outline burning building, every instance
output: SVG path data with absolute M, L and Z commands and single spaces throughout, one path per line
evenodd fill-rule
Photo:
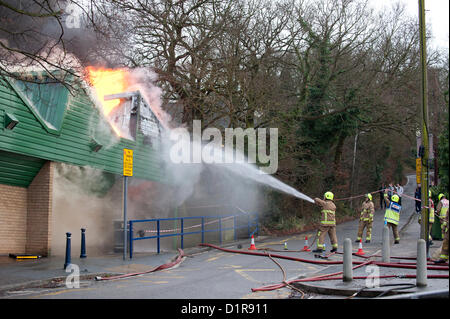
M 73 242 L 77 242 L 75 232 L 88 224 L 90 220 L 98 219 L 96 226 L 92 226 L 90 234 L 97 233 L 99 244 L 106 236 L 106 230 L 112 227 L 106 220 L 121 216 L 120 202 L 114 203 L 118 196 L 114 192 L 120 189 L 123 164 L 123 149 L 134 150 L 133 175 L 137 185 L 164 181 L 159 153 L 159 147 L 163 125 L 158 109 L 153 109 L 149 102 L 125 69 L 111 70 L 87 68 L 87 83 L 96 89 L 92 93 L 80 90 L 74 97 L 62 83 L 46 83 L 47 79 L 36 72 L 34 81 L 26 82 L 5 77 L 0 79 L 0 255 L 11 253 L 27 253 L 47 256 L 57 251 L 57 242 L 63 247 L 65 231 L 74 233 Z M 96 203 L 90 206 L 67 186 L 71 178 L 67 167 L 75 167 L 94 182 L 84 186 L 84 191 L 96 198 Z M 105 198 L 110 201 L 111 205 L 105 205 Z M 65 175 L 66 179 L 56 178 Z M 76 208 L 69 212 L 69 207 Z M 108 219 L 102 218 L 108 214 Z

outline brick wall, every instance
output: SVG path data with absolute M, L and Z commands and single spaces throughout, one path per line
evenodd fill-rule
M 27 216 L 27 188 L 4 185 L 0 184 L 0 255 L 12 253 L 24 253 L 26 244 L 27 234 L 27 224 L 26 220 Z
M 26 253 L 37 254 L 44 256 L 50 255 L 50 247 L 52 211 L 53 185 L 53 178 L 54 162 L 47 162 L 35 177 L 30 185 L 29 184 L 27 195 L 27 237 L 25 249 Z

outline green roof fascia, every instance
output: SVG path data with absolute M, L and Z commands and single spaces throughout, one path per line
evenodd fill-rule
M 16 84 L 15 84 L 13 79 L 9 77 L 3 77 L 23 102 L 29 109 L 31 112 L 47 132 L 54 135 L 61 135 L 62 125 L 58 128 L 51 127 L 42 117 L 25 94 L 20 90 Z M 63 120 L 65 116 L 67 111 L 67 107 L 66 107 L 62 116 Z M 68 102 L 67 100 L 67 104 L 68 106 Z

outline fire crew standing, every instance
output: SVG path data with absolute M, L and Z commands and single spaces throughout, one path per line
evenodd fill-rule
M 393 231 L 395 242 L 393 243 L 398 244 L 400 240 L 398 229 L 398 225 L 400 217 L 401 205 L 399 205 L 399 196 L 395 194 L 391 196 L 390 201 L 388 198 L 388 194 L 386 193 L 385 192 L 384 197 L 387 207 L 384 218 L 385 222 Z
M 323 252 L 324 248 L 324 243 L 326 234 L 328 233 L 332 246 L 331 252 L 337 251 L 338 243 L 336 233 L 336 226 L 335 215 L 336 207 L 333 201 L 334 197 L 333 193 L 328 191 L 324 195 L 324 200 L 317 198 L 314 199 L 314 202 L 321 207 L 321 224 L 318 231 L 317 235 L 318 239 L 317 244 L 317 249 L 312 251 L 318 253 Z
M 373 220 L 373 216 L 375 209 L 374 210 L 374 205 L 372 201 L 372 195 L 369 193 L 365 195 L 365 201 L 362 203 L 361 212 L 358 231 L 356 242 L 360 242 L 361 238 L 362 239 L 364 228 L 368 228 L 366 230 L 366 243 L 369 243 L 371 240 L 371 236 Z
M 441 226 L 443 234 L 444 239 L 442 245 L 441 251 L 438 262 L 436 263 L 444 263 L 448 261 L 448 249 L 449 251 L 448 243 L 449 239 L 448 224 L 449 219 L 448 214 L 449 202 L 446 198 L 444 194 L 439 194 L 438 199 L 439 199 L 439 203 L 437 207 L 437 211 L 439 215 L 439 217 L 441 221 Z
M 442 231 L 444 230 L 444 226 L 443 222 L 448 214 L 449 205 L 449 201 L 447 200 L 445 195 L 441 193 L 441 194 L 438 195 L 438 199 L 439 201 L 438 205 L 436 209 L 438 215 L 441 221 L 441 227 Z

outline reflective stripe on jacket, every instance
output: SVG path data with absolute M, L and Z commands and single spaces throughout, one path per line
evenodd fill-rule
M 317 205 L 318 204 L 322 208 L 321 213 L 321 224 L 325 226 L 334 226 L 336 225 L 335 216 L 336 207 L 333 201 L 329 200 L 322 200 L 318 198 L 313 199 Z
M 374 211 L 375 211 L 373 202 L 371 201 L 366 201 L 362 203 L 362 209 L 360 217 L 360 220 L 365 221 L 369 221 L 373 220 L 373 215 Z
M 435 215 L 434 203 L 432 199 L 430 197 L 429 199 L 429 204 L 430 202 L 429 208 L 430 206 L 429 211 L 429 224 L 435 223 L 434 222 L 434 213 Z
M 397 203 L 392 201 L 391 200 L 388 208 L 387 208 L 385 213 L 385 217 L 384 217 L 387 222 L 390 223 L 397 225 L 398 225 L 400 216 L 401 206 Z
M 336 225 L 335 218 L 335 212 L 336 211 L 323 209 L 321 212 L 322 213 L 321 222 L 322 225 Z
M 449 201 L 446 199 L 442 199 L 439 203 L 437 208 L 440 218 L 442 219 L 446 218 L 447 213 L 449 208 Z

